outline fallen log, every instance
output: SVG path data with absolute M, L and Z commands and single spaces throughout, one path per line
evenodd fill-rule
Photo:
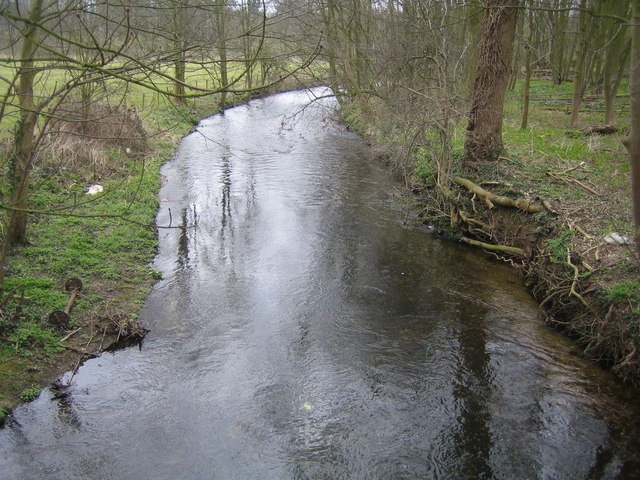
M 494 208 L 495 205 L 506 207 L 516 208 L 531 213 L 539 213 L 545 211 L 544 206 L 538 203 L 522 198 L 514 200 L 508 197 L 497 195 L 484 189 L 467 179 L 457 176 L 453 179 L 455 183 L 464 187 L 470 192 L 482 199 L 489 208 Z

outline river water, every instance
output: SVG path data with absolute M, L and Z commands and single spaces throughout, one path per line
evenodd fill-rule
M 156 267 L 164 272 L 139 317 L 151 331 L 141 349 L 132 348 L 87 361 L 75 377 L 69 398 L 53 401 L 48 390 L 32 403 L 22 405 L 0 433 L 0 479 L 384 479 L 449 478 L 550 479 L 640 478 L 639 402 L 607 374 L 575 354 L 570 342 L 538 321 L 536 305 L 508 267 L 489 260 L 480 252 L 451 244 L 413 223 L 385 169 L 370 159 L 361 139 L 332 120 L 334 100 L 314 98 L 328 92 L 319 89 L 271 96 L 204 120 L 181 144 L 175 158 L 164 167 L 158 224 L 185 227 L 161 230 Z

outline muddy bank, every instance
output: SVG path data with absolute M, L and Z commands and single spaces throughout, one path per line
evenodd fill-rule
M 76 320 L 77 327 L 70 330 L 57 330 L 60 336 L 58 352 L 52 353 L 41 351 L 35 346 L 29 349 L 29 354 L 17 355 L 0 363 L 0 368 L 3 373 L 2 397 L 0 407 L 4 413 L 0 421 L 1 426 L 12 409 L 21 402 L 33 400 L 42 389 L 50 388 L 56 399 L 66 395 L 66 390 L 70 385 L 77 370 L 87 359 L 99 357 L 103 352 L 113 351 L 130 346 L 140 345 L 148 331 L 130 316 L 123 313 L 115 313 L 110 315 L 99 315 Z M 9 338 L 3 337 L 2 341 L 9 342 Z

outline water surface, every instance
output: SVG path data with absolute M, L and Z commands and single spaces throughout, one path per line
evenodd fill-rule
M 503 478 L 554 479 L 639 478 L 638 410 L 635 399 L 604 372 L 572 353 L 570 342 L 537 320 L 537 307 L 512 271 L 476 251 L 445 242 L 410 220 L 400 195 L 383 168 L 370 158 L 362 139 L 332 121 L 334 100 L 314 98 L 328 92 L 318 89 L 268 97 L 205 120 L 182 142 L 174 160 L 165 165 L 158 224 L 185 227 L 160 230 L 160 251 L 155 265 L 165 273 L 148 300 L 139 318 L 151 331 L 141 350 L 133 348 L 88 361 L 75 377 L 70 397 L 55 402 L 46 390 L 37 401 L 21 406 L 0 434 L 0 479 L 330 479 Z

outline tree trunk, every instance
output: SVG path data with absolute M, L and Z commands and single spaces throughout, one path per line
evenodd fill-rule
M 630 43 L 627 44 L 619 55 L 608 55 L 605 64 L 604 85 L 605 125 L 615 125 L 616 121 L 615 116 L 615 98 L 621 84 L 624 74 L 624 70 L 628 62 L 630 51 Z M 608 58 L 613 56 L 613 61 Z
M 216 3 L 216 24 L 218 37 L 218 52 L 220 63 L 220 82 L 222 89 L 220 93 L 220 109 L 224 112 L 226 104 L 227 94 L 226 88 L 228 84 L 227 44 L 226 39 L 226 6 L 224 1 Z
M 604 120 L 606 125 L 615 125 L 615 97 L 619 89 L 624 73 L 627 71 L 631 45 L 629 31 L 627 27 L 614 20 L 609 19 L 605 20 L 608 27 L 605 31 L 604 41 L 609 39 L 604 55 L 604 60 L 602 68 L 602 80 L 605 108 L 605 118 Z M 604 3 L 605 13 L 610 13 L 616 16 L 624 18 L 628 18 L 630 14 L 629 7 L 630 3 L 617 0 L 609 0 Z
M 175 105 L 183 105 L 186 103 L 185 94 L 186 67 L 186 57 L 183 38 L 186 33 L 186 26 L 185 11 L 182 5 L 179 5 L 176 0 L 172 0 L 173 27 L 172 37 L 174 52 L 173 64 L 174 68 L 173 89 L 173 95 L 172 100 Z
M 186 78 L 186 63 L 183 52 L 178 52 L 178 59 L 174 61 L 174 90 L 173 103 L 176 105 L 183 105 L 186 103 L 185 96 L 185 88 L 184 86 Z
M 531 50 L 533 47 L 533 33 L 534 29 L 533 12 L 529 12 L 529 17 L 528 28 L 529 28 L 527 40 L 525 43 L 526 54 L 525 59 L 525 77 L 523 85 L 523 100 L 521 129 L 525 130 L 528 126 L 530 95 L 530 86 L 532 73 L 531 56 Z
M 12 170 L 12 178 L 11 207 L 16 209 L 9 214 L 9 223 L 7 233 L 7 243 L 25 243 L 27 231 L 27 215 L 30 171 L 32 167 L 35 144 L 34 134 L 39 115 L 34 100 L 33 88 L 37 70 L 34 64 L 34 54 L 37 48 L 37 27 L 41 18 L 44 0 L 33 0 L 29 14 L 30 23 L 24 28 L 17 93 L 20 107 L 20 119 L 14 139 L 14 145 L 10 155 L 10 159 Z
M 640 0 L 633 0 L 632 4 L 633 10 L 633 15 L 631 24 L 632 46 L 630 77 L 631 117 L 629 145 L 628 146 L 631 175 L 631 190 L 633 210 L 633 218 L 635 229 L 635 243 L 636 249 L 640 254 Z
M 502 127 L 504 99 L 514 39 L 519 0 L 485 0 L 485 8 L 483 22 L 483 31 L 479 47 L 479 53 L 474 84 L 465 145 L 465 159 L 472 161 L 498 159 L 503 149 L 502 138 Z
M 585 89 L 585 85 L 589 62 L 587 58 L 588 54 L 588 46 L 589 42 L 588 35 L 588 24 L 587 20 L 588 14 L 585 10 L 587 7 L 587 0 L 580 0 L 579 29 L 578 33 L 580 46 L 577 51 L 577 57 L 574 74 L 573 85 L 573 93 L 570 125 L 574 127 L 579 124 L 579 112 Z
M 550 49 L 550 61 L 553 81 L 555 85 L 559 85 L 566 80 L 567 66 L 568 62 L 564 60 L 571 58 L 571 54 L 567 54 L 567 32 L 569 21 L 569 9 L 566 0 L 557 0 L 550 5 L 553 7 L 548 13 L 549 20 L 552 28 L 550 35 L 551 42 Z

